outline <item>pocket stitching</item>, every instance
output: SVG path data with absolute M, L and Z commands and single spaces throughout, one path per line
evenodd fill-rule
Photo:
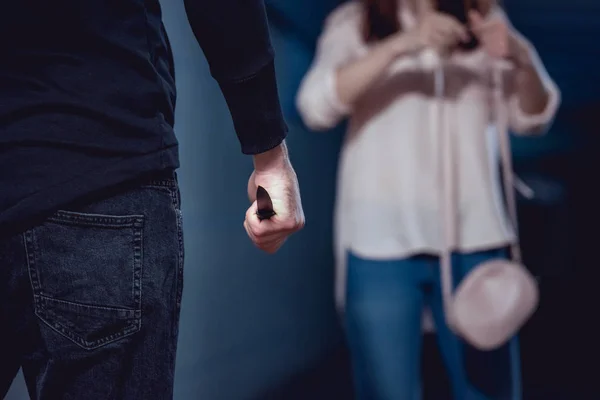
M 49 217 L 47 221 L 62 224 L 84 224 L 84 227 L 126 228 L 129 227 L 136 228 L 143 223 L 144 215 L 134 215 L 118 216 L 98 214 L 83 213 L 68 211 L 57 211 L 53 216 Z
M 42 294 L 34 295 L 39 297 L 40 301 L 45 302 L 53 302 L 62 304 L 67 307 L 72 308 L 87 308 L 97 310 L 103 310 L 107 312 L 112 312 L 114 311 L 121 312 L 134 315 L 133 313 L 137 312 L 139 310 L 129 308 L 119 307 L 101 306 L 79 302 L 67 301 L 69 300 L 56 299 Z
M 47 302 L 58 302 L 79 308 L 85 308 L 93 310 L 107 309 L 102 307 L 89 306 L 78 303 L 70 302 L 65 302 L 57 299 L 45 298 L 42 296 L 36 296 L 36 306 L 35 315 L 45 324 L 53 330 L 75 343 L 77 345 L 87 350 L 93 350 L 138 332 L 141 328 L 141 312 L 134 310 L 125 310 L 132 312 L 134 316 L 133 323 L 130 323 L 127 327 L 118 332 L 101 338 L 94 341 L 88 341 L 75 334 L 67 327 L 58 321 L 50 322 L 48 317 L 48 313 L 41 304 Z M 40 309 L 37 309 L 39 305 Z
M 113 216 L 109 215 L 80 213 L 68 211 L 59 211 L 47 220 L 61 224 L 75 225 L 75 223 L 84 224 L 83 227 L 132 228 L 133 232 L 133 300 L 136 305 L 137 310 L 121 309 L 114 307 L 107 307 L 97 306 L 51 298 L 44 295 L 37 270 L 35 255 L 37 248 L 37 242 L 33 229 L 26 231 L 23 235 L 29 276 L 34 298 L 34 313 L 38 318 L 53 330 L 70 340 L 77 345 L 87 350 L 92 350 L 138 332 L 141 328 L 142 290 L 143 244 L 143 231 L 144 215 Z M 90 310 L 111 310 L 120 312 L 127 311 L 133 311 L 132 320 L 127 327 L 116 333 L 91 341 L 86 340 L 71 331 L 61 323 L 57 321 L 50 322 L 47 309 L 43 305 L 49 302 L 59 303 L 71 307 L 75 307 Z

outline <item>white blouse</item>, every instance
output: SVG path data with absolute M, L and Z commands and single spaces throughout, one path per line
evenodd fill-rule
M 369 47 L 361 37 L 362 8 L 358 1 L 350 1 L 338 7 L 328 17 L 318 43 L 316 55 L 311 68 L 303 80 L 297 98 L 297 106 L 306 125 L 318 131 L 333 128 L 346 116 L 350 119 L 340 158 L 335 216 L 336 298 L 338 306 L 343 306 L 345 290 L 345 256 L 348 250 L 361 257 L 373 259 L 395 259 L 423 253 L 438 255 L 442 245 L 439 208 L 438 135 L 450 129 L 454 134 L 456 154 L 457 212 L 460 228 L 453 249 L 468 252 L 505 246 L 515 239 L 502 202 L 495 131 L 490 119 L 495 107 L 506 107 L 510 131 L 519 134 L 541 134 L 553 118 L 560 101 L 559 91 L 545 70 L 531 45 L 531 53 L 551 97 L 546 108 L 540 115 L 528 115 L 520 108 L 513 82 L 514 69 L 490 58 L 481 50 L 454 55 L 443 62 L 444 97 L 436 100 L 434 84 L 434 70 L 442 64 L 430 49 L 418 55 L 400 57 L 387 71 L 356 103 L 352 109 L 341 102 L 336 95 L 336 69 L 358 58 L 368 56 Z M 504 104 L 493 104 L 491 93 L 491 68 L 502 68 Z M 436 101 L 440 101 L 445 109 L 446 121 L 435 121 L 431 110 Z M 414 18 L 404 9 L 400 15 L 403 27 L 409 29 L 416 24 Z M 502 9 L 496 8 L 491 14 L 507 19 Z

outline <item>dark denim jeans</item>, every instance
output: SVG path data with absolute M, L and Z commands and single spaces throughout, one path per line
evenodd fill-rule
M 0 398 L 4 397 L 19 368 L 22 367 L 30 395 L 34 399 L 46 400 L 87 399 L 171 399 L 173 395 L 173 382 L 183 277 L 183 242 L 179 190 L 173 173 L 130 185 L 97 201 L 59 211 L 42 223 L 14 237 L 0 241 Z

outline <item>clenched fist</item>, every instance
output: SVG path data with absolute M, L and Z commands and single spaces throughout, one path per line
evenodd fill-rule
M 289 236 L 303 228 L 305 223 L 297 177 L 289 159 L 285 142 L 271 151 L 254 156 L 254 163 L 255 169 L 248 182 L 248 195 L 252 204 L 245 214 L 244 226 L 248 235 L 254 244 L 260 249 L 270 254 L 274 253 L 282 246 Z M 256 191 L 258 186 L 265 188 L 270 195 L 275 213 L 270 219 L 260 220 L 257 215 Z

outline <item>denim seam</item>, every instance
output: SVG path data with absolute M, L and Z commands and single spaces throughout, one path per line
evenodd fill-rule
M 141 329 L 142 292 L 143 261 L 143 236 L 144 218 L 140 218 L 135 225 L 138 228 L 134 230 L 134 248 L 133 255 L 134 253 L 133 282 L 134 302 L 137 301 L 137 309 L 138 315 L 136 315 L 140 329 Z
M 176 210 L 177 216 L 178 246 L 178 262 L 177 281 L 176 302 L 178 309 L 181 307 L 183 286 L 182 284 L 184 263 L 184 253 L 183 230 L 183 218 L 181 210 Z
M 184 254 L 183 231 L 183 215 L 181 209 L 180 193 L 176 185 L 175 187 L 170 188 L 171 199 L 173 208 L 176 214 L 177 231 L 178 249 L 178 261 L 176 283 L 176 305 L 178 309 L 181 307 L 182 293 L 182 280 L 184 264 Z

